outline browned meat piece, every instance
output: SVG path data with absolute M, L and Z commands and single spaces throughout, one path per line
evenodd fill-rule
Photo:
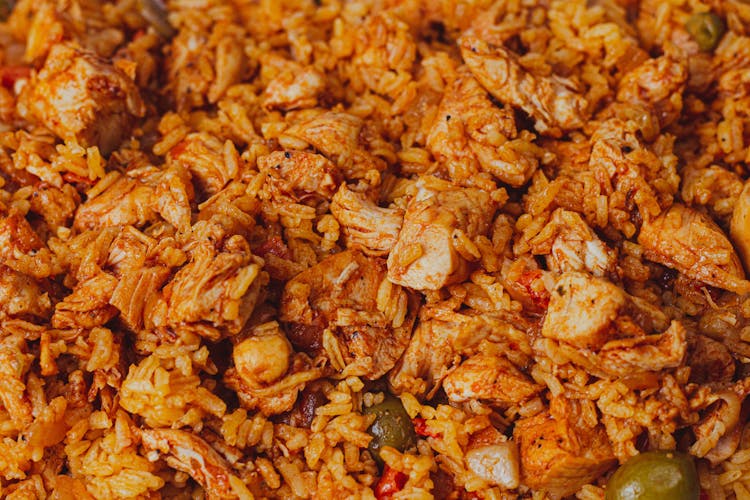
M 191 203 L 194 199 L 194 191 L 189 172 L 180 166 L 174 165 L 165 170 L 153 192 L 152 203 L 152 208 L 177 229 L 182 232 L 189 231 L 191 223 Z
M 588 104 L 584 97 L 577 92 L 570 81 L 554 75 L 549 77 L 533 75 L 524 71 L 512 53 L 502 46 L 492 47 L 476 37 L 464 36 L 459 42 L 463 59 L 479 82 L 496 98 L 503 103 L 521 108 L 535 119 L 535 129 L 543 134 L 558 137 L 565 131 L 582 127 L 585 123 Z
M 735 373 L 735 362 L 731 353 L 722 343 L 700 334 L 695 334 L 688 337 L 688 352 L 687 365 L 691 368 L 690 380 L 701 384 L 713 382 L 731 382 Z
M 48 277 L 61 271 L 60 264 L 54 254 L 50 251 L 32 228 L 26 218 L 17 213 L 12 213 L 0 219 L 0 259 L 4 265 L 20 273 L 28 275 L 38 279 Z
M 418 290 L 436 290 L 446 285 L 464 280 L 469 275 L 469 260 L 476 260 L 481 256 L 472 252 L 471 247 L 476 251 L 473 239 L 480 235 L 486 235 L 495 211 L 495 204 L 487 192 L 473 188 L 459 189 L 452 188 L 441 191 L 422 189 L 409 203 L 398 239 L 388 259 L 388 277 L 392 282 Z
M 300 113 L 291 127 L 285 131 L 285 134 L 306 142 L 336 164 L 340 168 L 346 179 L 363 178 L 368 171 L 373 170 L 383 171 L 386 166 L 385 162 L 365 149 L 365 144 L 360 143 L 366 129 L 361 119 L 351 114 L 339 111 L 326 111 L 311 110 Z
M 553 398 L 549 410 L 528 418 L 522 418 L 516 422 L 513 435 L 519 446 L 521 459 L 521 483 L 535 490 L 545 490 L 553 498 L 557 499 L 574 494 L 581 487 L 597 478 L 617 463 L 604 429 L 600 426 L 588 426 L 575 409 L 577 403 L 563 398 Z
M 525 333 L 514 328 L 510 321 L 490 315 L 472 316 L 457 313 L 441 311 L 433 318 L 429 308 L 423 308 L 421 316 L 408 347 L 403 356 L 389 374 L 389 384 L 395 393 L 409 392 L 418 397 L 426 397 L 430 399 L 440 387 L 444 379 L 459 361 L 461 354 L 470 356 L 476 352 L 476 348 L 485 338 L 497 342 L 505 341 L 516 346 L 511 353 L 510 346 L 506 352 L 508 357 L 517 356 L 512 360 L 525 362 L 524 353 L 531 353 Z
M 597 278 L 578 272 L 570 272 L 562 275 L 551 292 L 550 302 L 542 328 L 542 336 L 562 341 L 575 346 L 596 349 L 602 346 L 613 334 L 613 323 L 627 302 L 626 294 L 618 287 L 605 279 Z
M 52 304 L 48 294 L 43 291 L 39 283 L 29 276 L 17 272 L 5 266 L 0 265 L 0 315 L 19 317 L 34 316 L 40 318 L 48 318 L 52 310 Z
M 80 197 L 73 186 L 69 184 L 65 184 L 62 188 L 42 185 L 37 188 L 31 198 L 31 205 L 30 209 L 41 216 L 44 220 L 49 228 L 54 231 L 59 227 L 68 226 L 70 221 L 73 217 L 77 208 L 80 203 Z
M 330 200 L 341 181 L 341 175 L 336 166 L 325 157 L 311 152 L 289 151 L 277 151 L 257 159 L 258 168 L 268 176 L 273 190 L 272 195 L 279 197 L 287 196 L 296 201 L 315 196 Z
M 383 208 L 378 206 L 363 193 L 353 191 L 343 184 L 333 197 L 330 208 L 331 212 L 343 228 L 347 248 L 357 248 L 369 255 L 376 256 L 383 256 L 389 254 L 394 246 L 402 226 L 404 211 L 398 208 Z
M 190 252 L 190 262 L 181 268 L 164 289 L 164 297 L 168 305 L 167 320 L 169 325 L 204 322 L 232 334 L 238 333 L 251 315 L 261 292 L 261 288 L 267 280 L 267 275 L 261 272 L 262 261 L 253 255 L 245 239 L 237 234 L 222 241 L 216 242 L 215 226 L 210 223 L 200 222 L 193 227 L 195 243 Z M 224 234 L 222 230 L 218 228 L 218 235 Z
M 494 405 L 505 406 L 522 403 L 542 391 L 542 387 L 536 384 L 510 361 L 500 353 L 490 352 L 476 354 L 462 363 L 443 380 L 443 388 L 451 402 L 465 402 L 475 400 L 482 400 Z
M 153 451 L 164 455 L 167 465 L 189 475 L 204 488 L 208 500 L 248 498 L 252 496 L 243 482 L 235 475 L 227 461 L 203 439 L 192 433 L 180 430 L 168 429 L 147 429 L 140 432 L 143 446 L 148 451 Z
M 684 362 L 687 348 L 686 331 L 680 322 L 673 321 L 668 329 L 663 333 L 642 337 L 611 340 L 601 347 L 598 357 L 592 357 L 592 364 L 601 368 L 606 374 L 616 377 L 623 377 L 645 371 L 658 371 L 678 367 Z
M 131 225 L 139 228 L 155 220 L 156 214 L 152 206 L 154 191 L 149 178 L 159 175 L 157 169 L 145 169 L 131 172 L 123 176 L 119 176 L 105 189 L 90 198 L 79 207 L 74 220 L 74 227 L 79 230 L 90 229 L 100 229 L 104 227 Z
M 664 55 L 654 59 L 648 59 L 640 65 L 623 76 L 618 85 L 617 94 L 617 100 L 631 106 L 639 103 L 653 112 L 658 119 L 661 128 L 666 127 L 679 117 L 683 107 L 682 96 L 688 76 L 688 72 L 685 62 L 675 60 L 672 56 Z
M 674 269 L 695 280 L 740 294 L 750 293 L 750 282 L 745 279 L 745 274 L 738 256 L 722 230 L 707 216 L 683 205 L 675 204 L 667 211 L 649 223 L 644 223 L 637 240 L 644 250 L 644 257 Z
M 210 196 L 218 192 L 232 180 L 238 178 L 239 168 L 239 160 L 236 149 L 229 140 L 223 142 L 215 136 L 204 132 L 195 132 L 189 134 L 168 152 L 167 159 L 169 164 L 177 164 L 189 172 L 196 183 L 196 188 Z
M 408 344 L 417 309 L 409 294 L 399 286 L 389 282 L 386 277 L 385 260 L 366 256 L 356 250 L 348 250 L 330 256 L 311 268 L 301 273 L 286 284 L 281 301 L 280 318 L 287 323 L 291 340 L 299 345 L 302 339 L 306 345 L 300 345 L 308 351 L 312 345 L 324 346 L 328 356 L 340 349 L 346 373 L 376 379 L 390 370 L 401 356 Z M 338 345 L 326 345 L 326 330 L 330 331 Z
M 117 315 L 117 309 L 108 303 L 118 282 L 117 278 L 106 273 L 102 272 L 88 280 L 78 283 L 72 293 L 66 296 L 64 300 L 56 304 L 54 314 L 52 318 L 52 325 L 56 328 L 90 328 L 103 325 Z
M 536 254 L 547 255 L 547 264 L 549 269 L 557 273 L 563 273 L 569 271 L 587 271 L 597 277 L 604 277 L 614 274 L 617 261 L 615 252 L 604 243 L 578 213 L 559 208 L 553 213 L 547 226 L 540 234 L 544 236 L 540 244 L 532 241 L 532 252 Z
M 155 319 L 159 317 L 157 309 L 164 304 L 160 291 L 170 274 L 170 269 L 163 266 L 148 267 L 144 266 L 125 270 L 117 281 L 108 302 L 117 309 L 124 324 L 133 331 L 139 331 L 144 327 L 153 328 Z
M 287 61 L 289 66 L 280 71 L 268 84 L 263 93 L 263 105 L 268 109 L 278 109 L 287 111 L 295 109 L 315 107 L 318 101 L 318 97 L 325 89 L 325 80 L 322 74 L 312 67 L 304 67 Z
M 94 54 L 69 43 L 61 43 L 52 47 L 44 65 L 33 82 L 26 86 L 20 109 L 27 117 L 36 119 L 64 140 L 76 142 L 84 147 L 97 146 L 103 154 L 109 154 L 129 135 L 136 118 L 144 115 L 145 109 L 137 88 L 131 79 L 120 69 Z
M 446 91 L 427 139 L 427 145 L 435 158 L 446 165 L 453 179 L 459 182 L 464 181 L 463 177 L 482 170 L 491 174 L 501 181 L 515 187 L 521 186 L 531 177 L 538 165 L 538 159 L 525 141 L 517 140 L 518 134 L 513 113 L 510 109 L 500 109 L 491 102 L 486 92 L 466 68 L 462 68 L 453 82 Z

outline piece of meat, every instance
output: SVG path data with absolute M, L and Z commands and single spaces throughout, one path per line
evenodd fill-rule
M 741 192 L 733 209 L 730 224 L 729 235 L 746 269 L 750 269 L 750 182 L 745 182 Z
M 638 242 L 643 248 L 643 253 L 645 258 L 677 270 L 692 279 L 739 294 L 750 293 L 750 282 L 745 279 L 745 274 L 738 256 L 722 230 L 707 216 L 683 205 L 676 204 L 651 222 L 645 221 L 638 236 Z
M 252 498 L 242 480 L 235 475 L 227 461 L 203 439 L 193 433 L 174 429 L 145 429 L 140 432 L 142 444 L 147 451 L 156 452 L 163 455 L 168 466 L 187 474 L 203 487 L 208 500 Z
M 505 341 L 507 349 L 506 353 L 508 357 L 515 355 L 514 361 L 523 360 L 524 353 L 531 353 L 525 333 L 511 325 L 514 319 L 509 320 L 488 314 L 473 316 L 452 312 L 435 312 L 423 307 L 419 322 L 415 329 L 408 347 L 388 377 L 390 387 L 397 394 L 408 392 L 419 398 L 431 399 L 440 387 L 443 380 L 460 361 L 460 355 L 474 355 L 476 348 L 484 339 L 490 339 L 497 343 Z
M 239 168 L 239 160 L 236 150 L 230 140 L 223 141 L 211 134 L 203 132 L 194 132 L 188 134 L 183 140 L 169 150 L 167 157 L 168 164 L 176 164 L 187 170 L 196 184 L 196 188 L 209 196 L 217 193 L 232 180 L 238 178 Z
M 214 231 L 223 235 L 223 230 L 202 222 L 194 226 L 195 243 L 190 252 L 190 261 L 179 270 L 164 289 L 164 297 L 167 303 L 167 323 L 172 326 L 194 323 L 205 323 L 231 334 L 238 333 L 250 317 L 261 292 L 261 288 L 267 281 L 267 275 L 261 271 L 262 261 L 251 253 L 249 246 L 243 236 L 233 235 L 220 243 L 216 243 Z
M 521 459 L 521 482 L 529 488 L 546 491 L 553 499 L 563 498 L 573 494 L 584 485 L 593 481 L 617 463 L 605 431 L 600 425 L 592 426 L 582 419 L 575 409 L 577 403 L 564 397 L 552 399 L 549 411 L 544 411 L 532 417 L 517 420 L 513 433 L 514 440 L 518 443 Z
M 672 321 L 670 327 L 663 333 L 640 337 L 611 340 L 602 346 L 597 356 L 591 358 L 592 364 L 600 368 L 603 372 L 612 377 L 625 377 L 637 373 L 648 371 L 658 372 L 670 368 L 675 368 L 683 364 L 687 350 L 686 332 L 684 327 L 679 321 Z
M 554 211 L 547 225 L 540 234 L 544 236 L 541 245 L 531 241 L 533 254 L 547 255 L 546 261 L 549 270 L 560 274 L 570 271 L 587 271 L 597 277 L 613 276 L 617 262 L 616 252 L 605 244 L 578 213 L 560 208 Z M 551 231 L 554 236 L 549 236 Z
M 55 311 L 51 321 L 54 328 L 92 328 L 98 326 L 102 326 L 117 315 L 118 310 L 109 303 L 110 299 L 118 281 L 114 276 L 102 272 L 87 280 L 78 283 L 71 293 L 55 306 Z
M 463 362 L 444 379 L 442 385 L 450 401 L 459 403 L 477 400 L 481 400 L 497 406 L 508 406 L 522 403 L 541 392 L 542 387 L 535 383 L 502 354 L 490 352 L 476 354 Z
M 334 163 L 343 172 L 345 179 L 355 179 L 364 178 L 368 171 L 375 170 L 382 171 L 387 166 L 385 162 L 368 151 L 365 143 L 361 143 L 366 131 L 362 119 L 351 114 L 340 111 L 328 111 L 311 110 L 299 113 L 295 118 L 294 124 L 286 130 L 285 134 L 306 142 Z
M 652 59 L 648 59 L 638 66 L 624 75 L 618 83 L 616 99 L 630 106 L 640 104 L 652 110 L 657 118 L 662 129 L 668 126 L 679 117 L 683 107 L 682 92 L 684 91 L 688 76 L 688 71 L 685 62 L 676 60 L 672 55 L 665 55 Z
M 688 336 L 688 356 L 686 364 L 691 368 L 690 381 L 702 384 L 714 382 L 731 382 L 735 373 L 735 359 L 725 345 L 700 333 Z
M 518 62 L 515 55 L 502 46 L 492 47 L 485 42 L 473 36 L 463 36 L 459 41 L 462 57 L 478 81 L 500 102 L 521 108 L 535 120 L 535 128 L 542 134 L 558 137 L 564 132 L 582 127 L 587 117 L 588 102 L 574 87 L 573 83 L 556 75 L 548 76 L 536 76 L 525 71 Z
M 459 69 L 457 77 L 446 90 L 427 138 L 427 146 L 437 160 L 445 164 L 453 179 L 459 182 L 465 181 L 469 176 L 481 170 L 489 173 L 501 181 L 518 188 L 526 183 L 538 166 L 538 158 L 525 142 L 518 139 L 518 133 L 513 112 L 508 108 L 500 109 L 489 100 L 486 89 L 482 88 L 466 67 Z
M 290 197 L 296 201 L 303 200 L 312 196 L 316 196 L 328 200 L 333 196 L 341 180 L 341 175 L 337 167 L 325 157 L 316 153 L 301 151 L 276 151 L 257 159 L 258 169 L 267 175 L 273 190 L 272 194 L 277 198 Z
M 25 217 L 15 212 L 12 212 L 5 217 L 0 218 L 0 260 L 6 266 L 20 273 L 39 279 L 49 277 L 62 271 L 59 260 L 49 249 L 33 229 Z
M 496 485 L 508 490 L 518 488 L 520 481 L 520 463 L 517 442 L 509 441 L 507 437 L 493 427 L 488 427 L 478 433 L 472 435 L 465 453 L 466 468 L 489 485 Z
M 467 242 L 473 247 L 473 239 L 480 235 L 487 235 L 496 207 L 488 192 L 473 188 L 460 189 L 450 188 L 442 191 L 423 189 L 410 201 L 405 214 L 402 228 L 388 259 L 388 277 L 392 282 L 418 290 L 436 290 L 446 285 L 466 280 L 469 272 L 469 259 L 476 260 L 481 256 L 472 254 L 466 246 Z
M 542 328 L 542 336 L 565 342 L 578 347 L 597 349 L 613 336 L 613 323 L 627 303 L 627 298 L 624 291 L 607 280 L 578 272 L 568 272 L 561 276 L 552 290 L 549 304 Z
M 102 154 L 108 154 L 128 137 L 137 117 L 145 115 L 145 107 L 135 84 L 122 70 L 96 55 L 71 43 L 61 43 L 52 46 L 44 65 L 33 82 L 26 86 L 19 109 L 25 117 L 37 120 L 65 141 L 73 141 L 84 147 L 97 146 Z
M 348 250 L 330 256 L 311 268 L 304 271 L 286 284 L 281 299 L 280 317 L 292 332 L 302 330 L 313 336 L 317 345 L 325 345 L 325 329 L 331 330 L 338 344 L 346 368 L 344 373 L 376 379 L 389 371 L 401 356 L 409 341 L 417 307 L 407 291 L 389 282 L 386 276 L 386 265 L 383 259 L 367 256 L 356 250 Z M 330 348 L 326 348 L 327 354 L 331 355 Z
M 169 268 L 165 266 L 140 266 L 130 269 L 124 269 L 118 279 L 109 299 L 109 304 L 118 310 L 122 321 L 131 331 L 137 332 L 145 327 L 150 328 L 156 326 L 154 321 L 159 321 L 161 316 L 157 311 L 166 304 L 161 294 L 161 289 L 171 273 Z
M 302 108 L 311 108 L 317 105 L 318 97 L 325 89 L 325 79 L 321 73 L 311 66 L 303 67 L 295 64 L 280 73 L 269 82 L 263 93 L 263 106 L 270 110 L 276 109 L 287 111 Z
M 106 227 L 131 225 L 137 227 L 142 227 L 156 219 L 156 214 L 153 208 L 154 194 L 151 178 L 158 175 L 158 170 L 149 168 L 144 170 L 134 171 L 118 177 L 102 191 L 93 196 L 80 205 L 75 215 L 73 227 L 81 231 L 87 229 L 100 229 Z
M 39 214 L 44 220 L 48 227 L 54 232 L 60 227 L 67 226 L 73 217 L 77 208 L 81 201 L 80 196 L 72 185 L 66 183 L 62 188 L 57 188 L 52 186 L 42 185 L 36 188 L 30 199 L 30 210 L 35 213 Z
M 27 275 L 22 274 L 8 267 L 0 265 L 0 316 L 27 317 L 48 318 L 52 310 L 52 304 L 50 298 L 37 281 Z
M 194 201 L 195 195 L 190 173 L 179 165 L 173 165 L 164 171 L 154 189 L 152 200 L 152 208 L 163 218 L 181 232 L 186 232 L 190 229 L 192 212 L 190 203 Z
M 346 184 L 342 184 L 332 199 L 330 207 L 331 212 L 342 227 L 347 247 L 359 249 L 368 255 L 375 256 L 385 256 L 391 252 L 396 242 L 403 223 L 404 211 L 399 208 L 386 208 L 380 207 L 363 193 L 349 189 Z

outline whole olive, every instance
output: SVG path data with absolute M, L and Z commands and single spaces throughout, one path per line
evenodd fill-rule
M 692 459 L 689 455 L 673 451 L 653 451 L 639 454 L 629 460 L 618 469 L 609 480 L 606 486 L 605 495 L 605 500 L 695 500 L 699 498 L 700 489 L 696 469 Z
M 368 448 L 377 462 L 383 464 L 380 455 L 380 449 L 386 445 L 402 451 L 416 444 L 416 435 L 412 421 L 398 398 L 388 395 L 383 402 L 364 409 L 363 414 L 368 415 L 376 415 L 375 420 L 368 429 L 368 433 L 373 436 Z
M 688 32 L 695 40 L 702 51 L 711 51 L 718 45 L 726 30 L 723 20 L 717 15 L 711 12 L 693 14 L 686 23 L 685 27 Z

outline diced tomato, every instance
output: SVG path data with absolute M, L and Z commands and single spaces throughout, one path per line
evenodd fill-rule
M 264 257 L 269 254 L 288 260 L 292 259 L 291 252 L 283 240 L 278 236 L 271 236 L 255 250 L 255 254 L 261 257 Z
M 518 279 L 518 283 L 526 289 L 530 297 L 536 306 L 546 309 L 548 307 L 550 298 L 547 290 L 543 287 L 536 287 L 532 285 L 536 280 L 541 279 L 542 275 L 541 271 L 537 270 L 525 270 Z
M 406 474 L 391 468 L 385 464 L 382 475 L 375 489 L 375 495 L 378 500 L 388 500 L 396 493 L 402 490 L 406 483 L 408 478 Z
M 30 76 L 31 70 L 28 66 L 4 66 L 0 68 L 0 84 L 9 90 L 13 90 L 16 82 L 21 79 L 27 78 Z
M 437 438 L 441 437 L 441 434 L 430 431 L 426 424 L 425 418 L 417 417 L 412 420 L 415 431 L 418 435 L 425 437 L 429 436 L 430 437 Z

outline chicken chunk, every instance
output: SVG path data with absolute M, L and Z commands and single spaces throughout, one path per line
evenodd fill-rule
M 677 270 L 692 279 L 739 294 L 750 293 L 750 283 L 745 278 L 745 274 L 738 256 L 721 229 L 707 216 L 683 205 L 675 204 L 667 211 L 652 221 L 644 223 L 638 238 L 638 243 L 643 247 L 645 258 Z
M 235 235 L 215 243 L 216 233 L 223 236 L 223 231 L 210 223 L 202 222 L 194 226 L 194 235 L 196 242 L 190 253 L 190 262 L 181 268 L 164 289 L 164 297 L 167 303 L 167 321 L 170 326 L 176 326 L 181 324 L 204 323 L 231 334 L 238 333 L 250 317 L 261 292 L 261 288 L 267 281 L 267 275 L 261 271 L 263 261 L 252 255 L 248 244 L 242 236 Z
M 637 67 L 624 75 L 618 84 L 617 95 L 617 100 L 629 105 L 640 104 L 654 112 L 662 129 L 666 127 L 679 117 L 683 107 L 682 96 L 687 81 L 688 73 L 685 62 L 677 60 L 668 54 L 657 58 L 647 60 Z
M 247 498 L 252 497 L 241 479 L 236 476 L 226 460 L 202 438 L 190 432 L 173 429 L 146 429 L 140 432 L 143 446 L 147 451 L 155 452 L 164 456 L 167 465 L 190 476 L 203 487 L 208 500 Z
M 627 300 L 625 292 L 609 281 L 577 272 L 570 272 L 562 275 L 552 291 L 549 305 L 542 329 L 542 336 L 565 342 L 578 347 L 597 349 L 602 346 L 612 336 L 612 324 L 626 304 Z
M 117 315 L 117 309 L 108 303 L 118 282 L 117 278 L 106 273 L 102 272 L 97 275 L 85 281 L 78 283 L 72 293 L 66 296 L 64 300 L 56 304 L 54 314 L 52 318 L 52 325 L 56 328 L 90 328 L 103 325 Z
M 736 370 L 734 358 L 729 350 L 724 344 L 704 335 L 694 334 L 688 338 L 688 356 L 687 365 L 691 368 L 690 380 L 701 384 L 713 382 L 731 382 Z
M 61 272 L 61 265 L 57 258 L 50 250 L 31 226 L 25 217 L 17 213 L 12 212 L 5 217 L 0 218 L 0 260 L 6 266 L 22 274 L 28 275 L 37 279 L 46 278 Z
M 616 253 L 603 242 L 583 219 L 580 214 L 560 208 L 553 213 L 547 226 L 542 232 L 545 237 L 541 246 L 532 244 L 533 253 L 547 256 L 546 261 L 549 269 L 557 273 L 563 273 L 569 271 L 587 271 L 597 277 L 603 277 L 614 274 L 617 262 Z M 549 232 L 554 232 L 554 236 L 549 237 Z
M 314 107 L 317 103 L 319 94 L 325 90 L 325 80 L 322 74 L 312 67 L 291 67 L 280 73 L 268 83 L 263 94 L 263 105 L 268 109 L 277 109 L 286 111 L 294 109 Z
M 745 182 L 744 186 L 738 198 L 733 210 L 730 222 L 730 229 L 729 234 L 731 239 L 741 258 L 746 270 L 750 268 L 750 182 Z
M 491 47 L 485 42 L 473 36 L 465 36 L 460 39 L 459 44 L 463 59 L 479 82 L 500 102 L 521 108 L 535 120 L 535 129 L 541 133 L 559 138 L 563 132 L 582 127 L 586 119 L 588 103 L 584 97 L 575 90 L 572 82 L 557 76 L 536 76 L 525 71 L 517 61 L 516 56 L 502 46 Z
M 501 181 L 515 187 L 523 186 L 535 171 L 538 165 L 538 159 L 525 142 L 519 140 L 513 113 L 509 108 L 500 109 L 491 102 L 486 92 L 464 66 L 449 87 L 440 104 L 437 115 L 427 138 L 427 145 L 435 158 L 446 165 L 452 177 L 459 182 L 465 180 L 461 177 L 481 170 L 489 173 Z
M 48 318 L 52 309 L 52 304 L 50 298 L 37 281 L 6 266 L 0 265 L 0 317 L 6 315 L 14 317 L 29 317 Z
M 307 143 L 336 164 L 340 168 L 347 179 L 363 178 L 368 171 L 373 170 L 383 171 L 386 166 L 385 162 L 368 151 L 365 144 L 360 143 L 366 136 L 366 128 L 361 118 L 341 111 L 329 111 L 307 110 L 295 116 L 294 124 L 285 131 L 286 134 Z
M 404 211 L 398 208 L 381 208 L 364 194 L 350 189 L 344 183 L 333 197 L 330 208 L 331 212 L 338 221 L 343 230 L 347 247 L 359 249 L 368 255 L 375 256 L 383 256 L 389 254 L 395 245 L 403 223 Z
M 103 190 L 91 197 L 78 208 L 74 220 L 74 227 L 80 231 L 87 229 L 100 229 L 106 227 L 131 225 L 137 227 L 141 227 L 156 219 L 156 213 L 152 207 L 154 190 L 148 178 L 157 175 L 156 169 L 146 169 L 131 172 L 126 175 L 117 177 L 112 183 Z
M 133 81 L 120 69 L 94 54 L 69 43 L 61 43 L 52 47 L 44 65 L 33 82 L 26 86 L 19 109 L 28 119 L 35 118 L 65 141 L 73 141 L 85 147 L 97 146 L 103 154 L 109 154 L 129 135 L 137 117 L 145 115 L 145 106 Z
M 345 373 L 375 380 L 391 369 L 407 347 L 416 314 L 416 305 L 408 292 L 387 280 L 385 260 L 366 256 L 355 250 L 348 250 L 330 256 L 311 268 L 301 273 L 286 284 L 281 300 L 280 318 L 287 323 L 290 340 L 304 350 L 319 350 L 322 345 L 329 356 L 334 355 L 338 347 L 343 362 L 346 366 Z M 337 347 L 330 345 L 332 338 L 326 339 L 327 331 L 333 335 Z
M 573 494 L 584 485 L 593 481 L 617 463 L 616 459 L 604 429 L 599 425 L 592 426 L 580 417 L 580 412 L 576 410 L 577 402 L 561 397 L 552 399 L 549 411 L 545 411 L 534 416 L 518 420 L 514 428 L 513 435 L 520 448 L 522 483 L 533 489 L 546 491 L 552 498 L 559 499 Z
M 395 393 L 408 392 L 418 397 L 432 398 L 446 377 L 460 360 L 462 355 L 472 356 L 477 352 L 477 347 L 486 339 L 500 345 L 506 344 L 506 357 L 513 358 L 514 364 L 524 364 L 529 361 L 523 357 L 531 352 L 525 332 L 515 328 L 512 323 L 523 325 L 519 318 L 502 318 L 492 315 L 470 316 L 465 314 L 440 312 L 432 318 L 433 311 L 423 307 L 423 313 L 406 350 L 403 356 L 389 374 L 389 384 Z M 468 373 L 480 368 L 471 362 L 464 370 Z M 457 382 L 455 386 L 458 392 Z
M 328 200 L 332 197 L 341 181 L 341 175 L 337 167 L 325 157 L 316 153 L 301 151 L 276 151 L 268 155 L 259 157 L 257 161 L 259 170 L 269 176 L 273 197 L 290 197 L 296 201 L 302 200 L 315 196 Z
M 465 280 L 468 275 L 470 259 L 475 261 L 481 256 L 473 253 L 466 245 L 474 246 L 473 239 L 480 235 L 486 235 L 496 207 L 488 192 L 473 188 L 459 189 L 453 188 L 441 191 L 423 190 L 409 202 L 401 231 L 388 259 L 388 277 L 392 282 L 418 290 L 436 290 L 446 285 Z
M 521 403 L 531 398 L 541 392 L 542 387 L 535 383 L 502 354 L 489 352 L 476 354 L 462 363 L 443 380 L 443 388 L 450 401 L 460 403 L 475 400 L 482 400 L 496 406 L 507 406 Z
M 237 153 L 230 141 L 223 142 L 213 135 L 202 132 L 195 132 L 189 134 L 168 152 L 167 158 L 168 164 L 176 164 L 189 171 L 196 184 L 195 188 L 210 196 L 217 193 L 232 180 L 237 178 L 239 171 Z

